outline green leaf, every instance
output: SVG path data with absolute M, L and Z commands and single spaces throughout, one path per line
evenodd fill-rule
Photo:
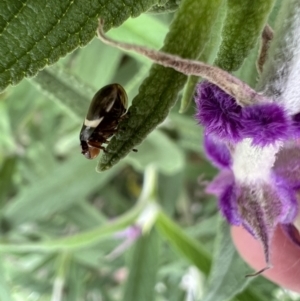
M 86 85 L 81 81 L 73 76 L 65 72 L 61 69 L 56 67 L 52 67 L 42 71 L 33 79 L 30 82 L 36 85 L 47 96 L 52 100 L 63 106 L 67 111 L 72 113 L 76 119 L 83 119 L 86 114 L 89 104 L 95 92 L 92 88 Z
M 0 185 L 0 207 L 2 207 L 4 203 L 4 202 L 7 198 L 8 194 L 10 193 L 13 186 L 13 176 L 15 172 L 16 167 L 17 159 L 16 157 L 8 157 L 4 162 L 1 169 L 0 170 L 0 180 L 1 178 Z
M 187 77 L 171 69 L 156 65 L 151 68 L 149 77 L 145 80 L 140 88 L 138 96 L 133 100 L 132 105 L 129 110 L 130 117 L 122 122 L 119 131 L 112 139 L 107 147 L 107 151 L 101 158 L 99 163 L 98 170 L 105 170 L 117 163 L 120 159 L 124 157 L 138 144 L 160 123 L 164 120 L 176 100 L 178 93 L 183 87 Z M 163 47 L 163 51 L 194 59 L 199 56 L 199 54 L 204 48 L 209 38 L 212 26 L 218 14 L 218 10 L 222 0 L 207 0 L 203 1 L 191 0 L 183 0 L 181 5 L 171 26 Z
M 133 152 L 128 156 L 126 157 L 125 162 L 130 164 L 140 171 L 144 171 L 145 167 L 149 165 L 154 165 L 160 171 L 166 174 L 173 174 L 184 168 L 185 159 L 184 154 L 181 149 L 164 134 L 159 131 L 153 131 L 143 142 L 138 148 L 138 152 Z
M 0 9 L 1 13 L 0 18 L 0 91 L 4 90 L 10 84 L 15 85 L 25 77 L 29 77 L 33 76 L 47 65 L 53 64 L 60 58 L 77 48 L 85 45 L 94 37 L 97 26 L 97 18 L 100 16 L 105 20 L 107 29 L 121 24 L 130 16 L 136 16 L 147 10 L 158 2 L 155 0 L 128 0 L 125 5 L 123 1 L 117 0 L 95 1 L 91 0 L 81 1 L 66 0 L 62 1 L 58 0 L 48 0 L 50 1 L 34 0 L 23 1 L 17 0 L 3 0 L 0 4 Z
M 63 295 L 63 299 L 61 300 L 68 301 L 80 300 L 83 299 L 86 295 L 87 289 L 87 285 L 85 277 L 86 277 L 86 270 L 84 269 L 75 262 L 72 260 L 69 267 L 65 287 L 66 292 Z M 55 300 L 53 296 L 52 295 L 52 300 L 54 299 Z
M 200 301 L 222 301 L 231 300 L 234 296 L 234 300 L 242 301 L 246 301 L 250 300 L 255 301 L 268 301 L 269 299 L 264 294 L 257 290 L 257 286 L 253 285 L 255 281 L 260 282 L 263 280 L 261 276 L 254 278 L 245 277 L 251 270 L 247 264 L 243 261 L 237 252 L 231 240 L 230 227 L 227 222 L 220 218 L 219 215 L 217 236 L 215 242 L 215 249 L 213 263 L 206 288 L 206 292 Z
M 215 244 L 215 252 L 214 254 L 213 263 L 206 288 L 206 292 L 201 300 L 202 301 L 224 301 L 229 300 L 236 295 L 245 289 L 245 288 L 253 278 L 246 278 L 245 275 L 249 274 L 249 267 L 239 256 L 232 242 L 230 232 L 230 227 L 224 220 L 219 218 L 218 232 Z
M 259 52 L 258 43 L 250 52 L 248 56 L 244 61 L 241 67 L 235 73 L 234 71 L 234 75 L 245 82 L 249 85 L 254 88 L 257 82 L 259 76 L 258 71 L 256 66 L 256 62 L 258 57 Z
M 218 18 L 214 23 L 209 40 L 206 44 L 204 49 L 198 58 L 199 61 L 204 62 L 212 65 L 214 61 L 221 43 L 221 32 L 223 25 L 224 20 L 226 16 L 226 1 L 223 1 L 222 6 L 219 10 Z M 195 93 L 195 89 L 197 84 L 201 79 L 196 76 L 189 76 L 187 83 L 184 90 L 182 98 L 179 112 L 184 113 L 188 108 L 193 99 Z
M 12 154 L 16 152 L 16 147 L 13 134 L 13 129 L 8 111 L 7 109 L 8 105 L 5 101 L 0 101 L 0 130 L 1 134 L 0 139 L 0 161 L 1 163 L 4 158 L 4 154 Z
M 17 244 L 8 244 L 6 243 L 0 244 L 0 252 L 19 252 L 36 251 L 51 252 L 65 250 L 71 250 L 83 248 L 89 246 L 94 245 L 100 241 L 107 238 L 112 236 L 115 232 L 122 230 L 135 222 L 137 218 L 143 209 L 145 205 L 143 202 L 139 202 L 133 208 L 109 223 L 105 223 L 105 224 L 87 231 L 83 232 L 70 236 L 47 241 L 39 243 Z
M 121 166 L 111 170 L 111 173 L 101 174 L 94 173 L 93 163 L 84 159 L 80 153 L 78 155 L 65 162 L 51 172 L 45 177 L 26 187 L 3 208 L 3 216 L 8 219 L 11 224 L 17 225 L 27 221 L 39 220 L 56 212 L 67 208 L 73 204 L 81 201 L 96 189 L 102 188 L 106 183 L 119 172 Z
M 68 113 L 72 113 L 80 122 L 84 118 L 90 102 L 93 96 L 99 88 L 108 83 L 115 81 L 113 75 L 116 71 L 123 54 L 120 50 L 109 47 L 95 39 L 89 46 L 81 50 L 78 55 L 73 55 L 70 62 L 64 62 L 65 66 L 72 65 L 72 74 L 66 71 L 64 64 L 60 67 L 54 66 L 39 72 L 37 76 L 29 81 L 36 86 L 47 96 L 65 108 Z M 119 30 L 112 31 L 115 38 L 122 38 L 129 39 L 136 43 L 142 43 L 145 39 L 144 33 L 146 25 L 152 28 L 153 32 L 147 35 L 146 40 L 148 44 L 154 47 L 160 47 L 163 43 L 163 39 L 167 31 L 167 26 L 155 18 L 147 15 L 142 15 L 135 19 L 128 19 Z M 136 83 L 140 83 L 141 79 L 146 71 L 144 67 L 140 67 L 140 73 L 131 78 L 130 73 L 126 69 L 126 79 L 130 78 L 126 89 L 128 96 L 132 94 L 131 90 L 135 87 Z M 106 70 L 105 73 L 100 70 Z M 149 60 L 146 65 L 149 65 Z
M 6 271 L 2 264 L 4 261 L 2 255 L 0 258 L 0 300 L 11 301 L 15 300 L 16 299 L 12 298 L 12 288 L 8 285 L 8 281 L 5 279 L 6 273 Z
M 189 107 L 192 101 L 195 94 L 195 92 L 196 86 L 199 81 L 199 77 L 195 76 L 189 76 L 188 79 L 187 83 L 186 83 L 181 101 L 181 103 L 179 113 L 184 113 Z
M 88 46 L 81 49 L 74 54 L 74 56 L 67 56 L 72 61 L 68 63 L 71 65 L 70 72 L 83 81 L 89 84 L 93 89 L 92 97 L 101 87 L 113 82 L 114 75 L 118 72 L 120 63 L 124 54 L 118 49 L 111 49 L 111 47 L 101 43 L 95 38 Z M 85 91 L 84 86 L 82 91 Z M 63 99 L 60 100 L 63 102 Z
M 182 255 L 193 264 L 197 267 L 205 274 L 207 275 L 209 272 L 211 264 L 211 259 L 209 254 L 205 250 L 199 242 L 190 237 L 179 227 L 170 219 L 162 212 L 160 212 L 157 217 L 156 224 L 157 228 L 162 236 Z
M 138 301 L 152 301 L 156 300 L 155 293 L 156 275 L 158 271 L 159 255 L 159 243 L 158 235 L 154 229 L 148 234 L 141 237 L 137 242 L 131 255 L 131 258 L 129 266 L 130 273 L 126 285 L 123 300 Z
M 223 29 L 222 36 L 222 43 L 219 50 L 215 64 L 221 68 L 228 71 L 234 71 L 238 69 L 248 55 L 250 51 L 255 45 L 266 23 L 274 3 L 274 0 L 246 0 L 242 1 L 238 0 L 228 0 L 227 15 Z

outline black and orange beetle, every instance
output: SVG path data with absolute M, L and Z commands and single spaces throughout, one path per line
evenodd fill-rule
M 100 89 L 94 96 L 92 100 L 87 114 L 80 132 L 80 139 L 82 154 L 88 159 L 93 159 L 99 155 L 101 149 L 105 152 L 105 147 L 101 144 L 107 143 L 110 137 L 117 132 L 118 126 L 119 123 L 126 114 L 127 106 L 127 94 L 121 85 L 117 84 L 110 84 Z

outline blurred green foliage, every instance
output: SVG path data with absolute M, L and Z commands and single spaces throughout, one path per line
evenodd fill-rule
M 91 98 L 100 87 L 116 81 L 125 87 L 130 101 L 139 93 L 139 88 L 148 74 L 152 62 L 136 55 L 124 53 L 117 49 L 113 49 L 94 39 L 85 47 L 74 51 L 57 62 L 54 66 L 45 68 L 35 78 L 24 80 L 15 87 L 9 87 L 0 97 L 0 229 L 1 233 L 0 250 L 0 300 L 50 300 L 54 301 L 97 300 L 109 301 L 194 300 L 276 300 L 277 287 L 260 277 L 253 281 L 245 280 L 244 275 L 251 271 L 238 256 L 229 238 L 228 228 L 219 218 L 215 199 L 204 192 L 205 184 L 212 179 L 217 171 L 206 159 L 202 146 L 202 131 L 193 118 L 194 110 L 193 105 L 185 107 L 185 114 L 179 114 L 180 104 L 175 105 L 166 119 L 144 141 L 138 148 L 138 153 L 133 152 L 109 171 L 97 173 L 95 169 L 96 162 L 86 160 L 80 153 L 79 132 Z M 133 12 L 136 16 L 152 6 L 151 14 L 143 14 L 135 19 L 129 19 L 119 28 L 110 32 L 110 37 L 158 48 L 162 47 L 171 22 L 174 17 L 172 12 L 180 9 L 180 1 L 140 1 L 134 11 L 129 7 L 135 1 L 131 1 L 121 17 L 116 15 L 113 6 L 100 6 L 113 21 L 108 25 L 121 24 Z M 243 65 L 236 73 L 250 84 L 254 85 L 257 74 L 255 70 L 257 36 L 247 50 L 253 49 L 248 57 L 238 57 Z M 217 40 L 208 44 L 215 58 L 220 42 L 220 36 L 214 32 Z M 22 21 L 22 9 L 18 1 L 11 1 L 18 4 L 14 9 L 17 20 Z M 1 20 L 0 24 L 4 34 L 9 34 L 9 20 Z M 91 23 L 96 25 L 96 16 L 102 13 L 94 11 Z M 133 235 L 134 226 L 142 230 L 137 237 Z M 198 57 L 212 60 L 206 52 Z M 91 38 L 96 27 L 88 29 Z M 174 101 L 182 95 L 176 92 Z M 121 5 L 126 6 L 122 1 L 114 0 Z M 22 46 L 22 36 L 18 36 L 19 41 Z M 4 1 L 1 6 L 5 7 L 8 2 Z M 80 45 L 74 42 L 73 49 Z M 1 59 L 6 54 L 0 51 Z M 68 21 L 75 22 L 70 15 Z M 71 1 L 78 5 L 81 1 Z

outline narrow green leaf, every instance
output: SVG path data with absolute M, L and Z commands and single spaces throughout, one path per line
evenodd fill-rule
M 193 99 L 195 92 L 196 86 L 199 81 L 199 77 L 195 76 L 189 76 L 183 92 L 183 96 L 182 96 L 180 108 L 179 113 L 184 113 L 189 107 Z
M 63 296 L 63 301 L 67 301 L 84 300 L 86 296 L 87 289 L 87 281 L 85 280 L 87 276 L 87 271 L 84 269 L 73 260 L 72 260 L 69 267 L 66 284 L 66 288 L 65 289 L 66 291 Z M 51 300 L 55 300 L 54 298 Z
M 101 157 L 98 168 L 100 170 L 105 170 L 117 163 L 120 159 L 124 157 L 138 144 L 160 123 L 164 120 L 175 101 L 186 80 L 185 76 L 169 68 L 165 68 L 161 66 L 154 65 L 151 69 L 149 77 L 143 82 L 138 95 L 133 101 L 129 110 L 130 118 L 123 121 L 118 132 L 112 139 L 107 148 L 107 152 Z M 218 14 L 218 9 L 223 0 L 207 0 L 203 1 L 193 0 L 183 0 L 181 5 L 171 26 L 163 47 L 163 51 L 194 59 L 203 50 L 211 32 L 212 26 Z
M 17 158 L 15 157 L 8 157 L 4 162 L 1 169 L 0 170 L 0 177 L 1 181 L 0 182 L 0 206 L 2 207 L 6 198 L 10 192 L 12 188 L 13 184 L 13 176 L 16 168 Z
M 30 82 L 38 87 L 47 96 L 51 99 L 66 107 L 68 111 L 73 113 L 76 118 L 83 119 L 86 114 L 89 104 L 95 92 L 92 88 L 86 85 L 81 81 L 73 76 L 65 72 L 61 69 L 56 67 L 52 67 L 42 71 L 34 78 Z
M 65 209 L 72 204 L 81 201 L 96 189 L 100 188 L 108 182 L 120 170 L 121 166 L 114 169 L 109 173 L 99 175 L 94 172 L 93 167 L 93 162 L 89 162 L 82 157 L 80 153 L 78 155 L 62 164 L 42 179 L 26 187 L 3 208 L 3 216 L 8 219 L 11 224 L 17 225 L 23 222 L 37 220 L 61 210 Z
M 158 271 L 159 261 L 159 243 L 158 235 L 154 229 L 150 233 L 140 238 L 137 242 L 131 255 L 131 258 L 129 266 L 130 273 L 126 285 L 123 300 L 138 301 L 152 301 L 156 300 L 155 296 L 155 292 L 154 288 L 156 283 L 156 275 Z
M 249 274 L 250 269 L 246 263 L 239 256 L 232 242 L 230 232 L 230 227 L 224 220 L 219 218 L 218 232 L 215 244 L 215 250 L 212 268 L 211 271 L 206 289 L 206 292 L 201 301 L 224 301 L 229 300 L 236 295 L 245 289 L 249 283 L 254 278 L 246 278 L 245 275 Z
M 273 29 L 275 25 L 276 24 L 277 18 L 280 14 L 279 13 L 281 6 L 283 3 L 283 1 L 281 0 L 275 0 L 275 3 L 273 8 L 271 12 L 269 18 L 268 23 Z
M 88 83 L 93 88 L 93 94 L 102 87 L 112 82 L 113 76 L 117 73 L 123 54 L 119 49 L 113 49 L 104 44 L 100 44 L 95 38 L 88 46 L 83 48 L 79 50 L 72 56 L 67 57 L 72 74 Z
M 12 294 L 11 293 L 12 289 L 8 284 L 8 282 L 6 278 L 6 273 L 5 269 L 3 265 L 3 258 L 1 255 L 0 260 L 0 300 L 11 301 L 15 300 L 12 298 Z
M 249 85 L 254 88 L 257 83 L 258 78 L 259 76 L 256 64 L 257 59 L 259 54 L 258 43 L 249 53 L 248 57 L 245 59 L 242 65 L 239 69 L 238 71 L 234 72 L 234 75 L 245 82 Z
M 244 292 L 242 292 L 235 297 L 235 300 L 242 301 L 246 301 L 250 300 L 257 301 L 269 301 L 270 299 L 270 292 L 274 292 L 278 287 L 276 284 L 265 278 L 261 276 L 260 277 L 256 277 L 251 281 L 249 285 Z M 293 301 L 291 300 L 285 300 L 288 301 Z
M 228 71 L 234 71 L 238 69 L 248 55 L 250 51 L 256 44 L 262 30 L 267 21 L 270 12 L 275 1 L 273 0 L 246 0 L 242 1 L 238 0 L 228 0 L 227 15 L 223 29 L 222 36 L 222 43 L 219 50 L 215 64 L 221 68 Z
M 17 147 L 15 141 L 14 142 L 13 130 L 13 126 L 12 126 L 8 110 L 7 111 L 8 104 L 4 101 L 0 101 L 0 130 L 1 134 L 0 139 L 0 162 L 1 162 L 5 159 L 5 155 L 10 155 L 16 152 Z
M 10 84 L 15 85 L 25 77 L 29 77 L 33 76 L 47 65 L 52 64 L 65 55 L 78 47 L 86 45 L 95 35 L 95 31 L 97 27 L 97 18 L 100 16 L 105 20 L 107 29 L 121 24 L 130 16 L 136 16 L 145 11 L 157 3 L 157 0 L 128 0 L 125 5 L 123 1 L 116 0 L 96 1 L 90 0 L 82 1 L 64 0 L 66 1 L 54 0 L 45 1 L 39 0 L 29 0 L 25 1 L 15 0 L 5 0 L 0 2 L 0 9 L 1 13 L 0 20 L 0 91 L 4 90 Z
M 36 251 L 51 252 L 65 250 L 71 250 L 83 248 L 89 246 L 94 245 L 100 241 L 107 238 L 112 236 L 115 232 L 123 229 L 134 223 L 144 207 L 143 202 L 140 202 L 130 210 L 123 214 L 113 221 L 92 229 L 88 231 L 82 232 L 78 234 L 54 240 L 47 241 L 39 243 L 17 244 L 8 244 L 6 243 L 0 244 L 0 252 L 21 252 Z
M 226 1 L 224 1 L 221 4 L 222 7 L 219 10 L 218 16 L 215 22 L 211 31 L 210 39 L 206 44 L 204 49 L 200 55 L 198 59 L 199 61 L 204 62 L 212 65 L 214 61 L 221 43 L 221 32 L 223 25 L 224 20 L 226 16 L 226 8 L 227 10 Z M 193 99 L 195 93 L 195 89 L 197 84 L 200 80 L 200 78 L 196 76 L 189 76 L 187 83 L 183 92 L 179 113 L 184 113 L 188 108 Z
M 164 238 L 180 253 L 188 260 L 197 267 L 205 274 L 207 275 L 209 272 L 211 264 L 211 260 L 210 256 L 201 245 L 199 242 L 190 237 L 179 227 L 174 223 L 161 211 L 158 216 L 156 221 L 156 225 L 159 231 Z

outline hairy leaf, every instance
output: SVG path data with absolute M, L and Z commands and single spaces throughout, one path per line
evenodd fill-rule
M 81 201 L 93 191 L 105 185 L 119 171 L 119 167 L 113 170 L 102 177 L 98 177 L 91 173 L 92 163 L 85 160 L 79 154 L 59 166 L 45 177 L 36 182 L 32 185 L 27 186 L 8 203 L 3 207 L 3 216 L 8 219 L 11 224 L 17 225 L 27 221 L 39 220 L 56 212 L 67 208 L 73 204 Z M 81 182 L 76 182 L 79 174 L 81 178 Z M 61 192 L 58 194 L 55 192 Z M 29 210 L 26 208 L 32 208 Z
M 149 234 L 142 237 L 138 241 L 134 248 L 133 254 L 131 254 L 131 258 L 129 267 L 130 271 L 127 283 L 126 284 L 125 292 L 123 300 L 138 301 L 147 301 L 156 300 L 155 296 L 155 292 L 154 288 L 156 283 L 156 275 L 158 271 L 159 257 L 159 251 L 158 236 L 156 231 L 152 230 Z
M 221 5 L 223 6 L 220 9 L 218 17 L 216 21 L 213 26 L 209 40 L 205 46 L 205 48 L 200 55 L 198 59 L 199 61 L 204 62 L 212 65 L 214 61 L 221 43 L 221 33 L 225 17 L 226 17 L 226 10 L 227 8 L 225 0 Z M 193 99 L 195 92 L 196 84 L 202 79 L 196 76 L 189 76 L 187 83 L 183 92 L 183 95 L 181 100 L 181 104 L 179 112 L 183 113 L 187 110 Z
M 122 24 L 129 16 L 136 16 L 147 10 L 158 2 L 155 0 L 127 0 L 125 6 L 124 1 L 116 0 L 106 0 L 98 1 L 88 0 L 84 1 L 76 0 L 51 0 L 47 1 L 39 0 L 4 0 L 0 2 L 0 91 L 4 90 L 8 85 L 15 85 L 25 77 L 31 77 L 46 66 L 54 63 L 60 58 L 77 48 L 86 45 L 95 35 L 95 31 L 97 27 L 97 19 L 100 16 L 105 20 L 107 29 Z
M 227 16 L 225 22 L 222 34 L 222 42 L 215 64 L 225 70 L 230 71 L 234 71 L 238 69 L 248 55 L 250 51 L 255 45 L 261 32 L 267 21 L 270 12 L 274 4 L 274 0 L 246 0 L 242 1 L 238 0 L 228 0 Z
M 245 275 L 249 272 L 249 268 L 239 256 L 231 240 L 230 229 L 229 225 L 224 220 L 220 220 L 218 227 L 218 235 L 216 239 L 214 259 L 213 264 L 205 294 L 203 297 L 203 301 L 222 301 L 229 300 L 238 293 L 242 291 L 248 284 L 252 278 L 246 278 Z

